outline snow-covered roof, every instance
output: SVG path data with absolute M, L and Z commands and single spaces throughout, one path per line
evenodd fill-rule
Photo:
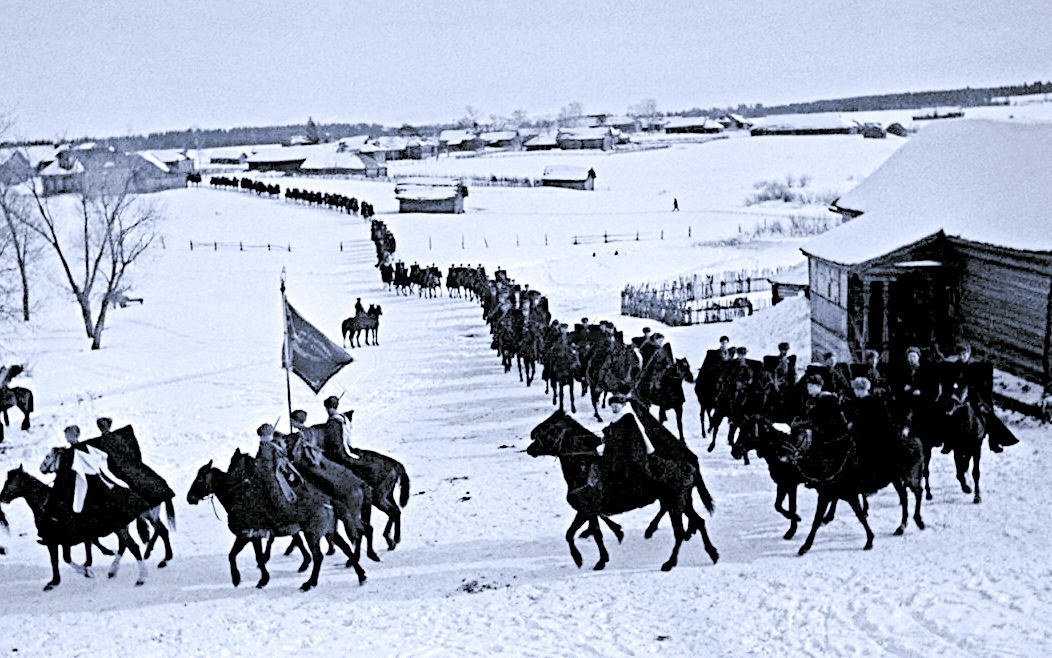
M 675 117 L 669 119 L 665 124 L 666 130 L 670 128 L 677 128 L 692 127 L 696 126 L 708 129 L 722 129 L 722 125 L 717 122 L 706 117 Z
M 398 151 L 406 149 L 409 141 L 408 138 L 398 136 L 382 136 L 375 140 L 381 151 L 384 150 Z
M 330 151 L 315 153 L 309 156 L 299 168 L 306 171 L 317 170 L 337 170 L 364 171 L 366 167 L 363 161 L 357 154 L 347 151 L 341 152 Z
M 1021 124 L 983 120 L 963 119 L 928 124 L 855 188 L 837 200 L 836 207 L 864 214 L 806 243 L 803 252 L 844 265 L 861 264 L 943 231 L 946 235 L 997 246 L 1028 251 L 1052 252 L 1052 123 Z
M 494 131 L 492 132 L 485 132 L 479 135 L 479 138 L 488 143 L 511 140 L 517 137 L 519 135 L 514 131 Z
M 551 135 L 537 135 L 530 138 L 524 142 L 524 146 L 556 145 L 557 143 L 556 138 Z
M 357 135 L 338 140 L 339 148 L 343 150 L 351 151 L 360 150 L 370 139 L 370 135 Z
M 162 160 L 155 152 L 147 151 L 140 154 L 143 159 L 152 164 L 161 170 L 166 173 L 171 173 L 171 169 L 167 166 L 166 161 Z
M 434 185 L 408 184 L 398 184 L 395 190 L 395 197 L 398 199 L 423 201 L 426 200 L 444 200 L 453 198 L 459 195 L 460 193 L 457 185 L 438 184 Z
M 474 138 L 474 134 L 468 130 L 445 130 L 440 133 L 439 138 L 440 142 L 444 142 L 450 145 L 456 145 Z
M 826 113 L 817 113 L 815 114 L 800 114 L 772 115 L 764 118 L 756 124 L 756 127 L 771 131 L 780 130 L 825 130 L 857 127 L 859 123 L 836 114 Z
M 150 153 L 158 160 L 164 163 L 174 163 L 188 159 L 188 156 L 184 152 L 174 149 L 158 149 L 144 152 L 144 158 L 146 153 Z
M 563 129 L 559 131 L 559 137 L 573 139 L 599 139 L 612 135 L 610 127 L 590 127 L 588 128 L 577 128 Z
M 71 168 L 63 168 L 56 160 L 43 169 L 40 173 L 41 176 L 55 176 L 76 174 L 83 173 L 85 169 L 83 165 L 79 160 L 75 160 Z
M 262 149 L 248 157 L 248 162 L 252 163 L 261 162 L 282 162 L 300 160 L 304 160 L 314 155 L 324 155 L 326 152 L 335 150 L 332 144 L 323 144 L 319 145 L 314 145 L 294 146 L 278 148 L 270 148 Z
M 589 174 L 590 169 L 585 167 L 570 165 L 553 165 L 545 167 L 542 178 L 546 180 L 569 181 L 583 181 L 587 179 Z

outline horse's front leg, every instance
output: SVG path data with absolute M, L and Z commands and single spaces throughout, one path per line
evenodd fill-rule
M 61 582 L 58 567 L 59 550 L 57 544 L 48 544 L 51 565 L 52 567 L 52 580 L 44 586 L 44 591 L 49 591 L 58 586 Z
M 972 473 L 975 492 L 973 502 L 977 504 L 981 502 L 980 487 L 980 466 L 981 444 L 981 440 L 975 452 L 973 463 Z
M 250 541 L 242 535 L 237 535 L 228 556 L 232 582 L 235 587 L 239 587 L 241 577 L 236 564 L 236 559 L 238 555 Z M 263 555 L 258 555 L 257 560 Z M 262 546 L 260 552 L 262 554 Z
M 576 565 L 580 568 L 583 563 L 583 559 L 574 542 L 574 538 L 578 530 L 588 522 L 589 518 L 584 513 L 579 511 L 565 535 L 570 551 L 572 557 Z
M 825 515 L 825 512 L 832 499 L 824 492 L 819 492 L 819 497 L 811 530 L 804 543 L 798 551 L 798 555 L 802 556 L 812 547 L 814 539 Z
M 924 458 L 923 467 L 923 473 L 925 496 L 928 501 L 932 500 L 932 494 L 930 488 L 929 466 L 930 462 L 932 449 L 930 445 L 924 444 L 923 447 Z
M 267 560 L 264 554 L 262 539 L 259 537 L 253 537 L 251 541 L 256 559 L 257 565 L 261 573 L 261 577 L 256 586 L 258 589 L 262 589 L 269 581 L 269 573 L 266 568 L 266 564 Z
M 684 435 L 682 418 L 683 410 L 682 405 L 675 408 L 677 424 L 679 435 L 680 440 L 685 443 L 685 439 Z M 748 464 L 747 456 L 746 458 L 746 464 Z
M 669 571 L 678 564 L 678 554 L 684 539 L 685 534 L 682 524 L 682 510 L 676 509 L 671 509 L 669 515 L 673 528 L 675 541 L 672 553 L 667 561 L 661 567 L 661 571 Z
M 571 378 L 569 386 L 569 391 L 571 403 L 571 412 L 576 413 L 575 401 L 575 397 L 573 389 L 573 382 Z

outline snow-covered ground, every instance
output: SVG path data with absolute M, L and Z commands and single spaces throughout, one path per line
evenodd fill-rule
M 1052 654 L 1052 575 L 1047 556 L 1052 537 L 1045 511 L 1052 498 L 1047 427 L 1015 415 L 1008 419 L 1022 442 L 1000 454 L 983 453 L 982 504 L 959 491 L 949 456 L 933 457 L 933 500 L 922 508 L 927 528 L 892 537 L 900 511 L 893 491 L 870 499 L 875 547 L 863 552 L 864 532 L 847 510 L 820 531 L 811 553 L 797 557 L 807 524 L 791 542 L 781 539 L 788 523 L 773 510 L 774 488 L 761 461 L 747 467 L 731 458 L 722 434 L 716 452 L 706 453 L 692 393 L 685 411 L 687 443 L 698 454 L 717 507 L 707 526 L 721 557 L 713 566 L 697 540 L 685 543 L 677 569 L 659 571 L 673 544 L 668 522 L 648 541 L 641 536 L 656 507 L 619 516 L 628 534 L 620 546 L 607 534 L 612 560 L 601 573 L 589 570 L 597 556 L 591 540 L 579 540 L 586 568 L 574 567 L 563 536 L 573 516 L 556 460 L 526 456 L 530 430 L 554 410 L 541 385 L 528 388 L 500 367 L 477 305 L 462 299 L 401 297 L 382 290 L 366 223 L 355 217 L 204 187 L 158 194 L 167 209 L 164 248 L 137 268 L 134 293 L 146 302 L 111 313 L 100 351 L 90 352 L 74 305 L 54 295 L 29 325 L 3 328 L 0 363 L 26 362 L 31 372 L 15 381 L 37 396 L 32 430 L 21 433 L 15 412 L 0 454 L 0 471 L 22 464 L 31 474 L 71 422 L 92 429 L 98 415 L 134 425 L 146 460 L 179 492 L 173 561 L 137 588 L 129 560 L 114 581 L 81 579 L 65 566 L 58 590 L 41 592 L 50 574 L 46 549 L 36 543 L 32 517 L 23 500 L 3 507 L 13 529 L 0 560 L 0 651 L 8 655 L 597 656 L 1039 656 Z M 755 181 L 808 174 L 814 187 L 845 191 L 884 161 L 900 139 L 865 140 L 860 137 L 764 137 L 625 154 L 560 154 L 559 163 L 589 164 L 599 173 L 596 192 L 472 187 L 464 216 L 398 216 L 392 184 L 335 180 L 278 182 L 349 194 L 371 202 L 398 239 L 398 253 L 409 262 L 498 266 L 548 296 L 553 314 L 564 321 L 610 319 L 632 337 L 646 324 L 662 332 L 695 369 L 723 332 L 758 357 L 786 339 L 804 362 L 809 356 L 808 304 L 802 297 L 730 324 L 674 328 L 618 315 L 622 285 L 755 265 L 772 267 L 800 262 L 799 240 L 761 241 L 736 248 L 709 246 L 768 216 L 822 211 L 742 206 Z M 290 304 L 333 339 L 356 299 L 383 305 L 379 346 L 352 350 L 355 359 L 316 396 L 300 381 L 292 381 L 292 404 L 320 423 L 324 395 L 343 394 L 342 408 L 354 408 L 354 443 L 392 455 L 405 463 L 412 481 L 401 546 L 366 567 L 364 586 L 335 558 L 324 561 L 319 588 L 303 594 L 297 559 L 276 554 L 270 564 L 272 580 L 262 592 L 252 586 L 258 576 L 247 550 L 238 562 L 245 582 L 232 588 L 225 556 L 232 542 L 221 506 L 187 504 L 184 496 L 198 468 L 213 458 L 224 469 L 234 449 L 256 451 L 255 427 L 280 417 L 279 428 L 287 428 L 279 282 L 284 267 Z M 393 172 L 538 176 L 552 157 L 538 155 L 397 164 Z M 292 250 L 189 250 L 190 241 L 290 245 Z M 641 240 L 573 246 L 573 235 L 638 232 Z M 809 523 L 816 497 L 801 489 L 801 515 Z M 586 403 L 578 400 L 576 419 L 598 432 Z

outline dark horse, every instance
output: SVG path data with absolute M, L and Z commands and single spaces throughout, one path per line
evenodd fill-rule
M 11 424 L 11 419 L 7 415 L 7 410 L 12 407 L 16 406 L 22 410 L 22 431 L 28 430 L 29 426 L 29 414 L 33 414 L 33 392 L 21 386 L 0 386 L 0 412 L 3 412 L 3 424 L 7 425 Z M 3 441 L 3 425 L 0 425 L 0 441 Z
M 564 410 L 565 388 L 569 388 L 572 412 L 576 413 L 573 385 L 574 381 L 574 374 L 581 366 L 576 352 L 571 345 L 560 337 L 555 339 L 553 343 L 547 348 L 545 373 L 552 388 L 553 400 L 553 405 L 558 403 L 560 412 Z
M 797 488 L 805 481 L 795 461 L 800 447 L 789 434 L 774 429 L 767 421 L 760 417 L 751 417 L 740 429 L 737 441 L 732 445 L 732 456 L 736 459 L 746 458 L 744 463 L 748 463 L 747 452 L 754 449 L 758 456 L 767 462 L 770 476 L 776 487 L 775 510 L 790 521 L 790 528 L 782 538 L 789 540 L 795 535 L 800 519 L 797 513 Z M 783 502 L 788 498 L 789 508 L 783 508 Z
M 902 512 L 901 522 L 893 534 L 902 536 L 909 519 L 907 487 L 914 492 L 916 503 L 913 519 L 920 530 L 925 528 L 921 515 L 923 460 L 923 448 L 918 438 L 902 437 L 893 434 L 880 441 L 857 440 L 850 435 L 817 444 L 813 443 L 797 462 L 808 486 L 814 488 L 818 494 L 818 502 L 811 530 L 798 555 L 806 553 L 811 547 L 819 527 L 824 522 L 827 509 L 839 500 L 847 501 L 865 529 L 867 539 L 864 550 L 872 549 L 874 535 L 867 522 L 867 515 L 860 502 L 860 498 L 875 493 L 889 484 L 893 485 L 899 496 Z
M 599 524 L 600 518 L 642 507 L 659 500 L 663 510 L 669 510 L 675 537 L 673 552 L 661 568 L 665 572 L 676 566 L 681 543 L 694 532 L 700 530 L 708 554 L 715 564 L 719 554 L 709 540 L 703 519 L 693 510 L 692 491 L 697 486 L 707 510 L 713 511 L 712 500 L 700 479 L 700 473 L 690 463 L 650 455 L 650 468 L 659 484 L 647 486 L 635 500 L 635 505 L 626 509 L 624 492 L 613 482 L 604 487 L 602 471 L 598 466 L 601 459 L 596 450 L 601 440 L 562 411 L 558 411 L 536 427 L 531 434 L 532 442 L 525 452 L 534 457 L 545 455 L 558 457 L 568 489 L 567 501 L 578 513 L 565 535 L 573 558 L 579 568 L 584 560 L 574 544 L 574 536 L 586 523 L 599 551 L 599 560 L 593 568 L 600 571 L 609 560 Z M 685 514 L 689 519 L 688 529 L 684 530 L 681 519 Z
M 365 344 L 369 345 L 370 331 L 373 337 L 373 344 L 378 346 L 378 332 L 379 316 L 383 314 L 380 305 L 370 305 L 368 311 L 356 315 L 343 321 L 341 327 L 341 333 L 345 347 L 349 338 L 351 348 L 357 339 L 359 348 L 361 346 L 360 334 L 365 331 Z
M 972 465 L 972 477 L 974 485 L 974 503 L 981 503 L 980 486 L 980 461 L 982 442 L 987 433 L 986 427 L 981 414 L 977 412 L 969 396 L 968 388 L 965 386 L 949 396 L 950 407 L 947 413 L 948 424 L 946 438 L 947 443 L 954 454 L 957 478 L 964 493 L 973 493 L 965 478 L 970 461 Z M 930 447 L 925 455 L 930 458 Z M 924 471 L 928 470 L 926 460 Z
M 9 471 L 0 496 L 0 503 L 9 503 L 20 497 L 24 498 L 32 510 L 39 534 L 42 524 L 49 524 L 45 511 L 52 488 L 27 473 L 20 466 Z M 86 542 L 87 558 L 85 566 L 74 565 L 69 558 L 69 543 L 77 544 L 83 541 L 83 537 L 67 542 L 55 532 L 46 532 L 46 544 L 49 550 L 52 569 L 52 580 L 43 588 L 47 592 L 60 584 L 61 580 L 58 569 L 58 550 L 60 545 L 65 548 L 64 559 L 79 572 L 89 577 L 90 549 Z M 146 569 L 138 547 L 125 525 L 116 531 L 119 543 L 117 554 L 108 572 L 109 578 L 116 577 L 125 548 L 129 550 L 139 564 L 139 577 L 134 585 L 139 586 L 144 584 L 146 576 Z
M 639 374 L 641 368 L 639 356 L 633 348 L 614 338 L 611 342 L 611 346 L 599 363 L 597 359 L 593 358 L 588 366 L 588 379 L 595 420 L 602 421 L 598 411 L 600 398 L 602 395 L 604 408 L 606 393 L 615 391 L 622 385 L 631 385 Z
M 187 502 L 194 505 L 209 495 L 215 495 L 227 511 L 229 528 L 236 538 L 228 558 L 234 587 L 240 585 L 240 575 L 236 563 L 237 556 L 248 543 L 252 543 L 261 577 L 256 586 L 262 589 L 270 580 L 265 565 L 270 556 L 263 550 L 262 539 L 272 536 L 288 536 L 303 532 L 313 560 L 313 568 L 309 579 L 300 586 L 301 591 L 307 591 L 318 584 L 318 578 L 324 554 L 320 546 L 320 539 L 324 536 L 341 548 L 348 557 L 347 566 L 355 569 L 360 583 L 364 582 L 366 576 L 350 546 L 336 531 L 336 516 L 328 496 L 305 482 L 297 488 L 296 517 L 291 525 L 280 525 L 265 512 L 260 513 L 260 502 L 266 495 L 256 484 L 253 477 L 253 459 L 237 450 L 232 460 L 228 474 L 212 466 L 212 461 L 200 468 L 187 494 Z M 345 515 L 341 517 L 353 541 L 361 536 L 360 510 L 357 515 Z
M 680 441 L 684 441 L 682 417 L 685 396 L 683 390 L 684 379 L 693 385 L 694 379 L 690 364 L 686 358 L 679 358 L 661 374 L 656 388 L 648 393 L 647 403 L 657 405 L 659 409 L 658 421 L 664 423 L 667 417 L 665 412 L 670 409 L 675 411 Z

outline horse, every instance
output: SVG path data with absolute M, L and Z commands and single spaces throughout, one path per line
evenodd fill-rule
M 980 487 L 980 461 L 982 442 L 987 433 L 986 425 L 981 414 L 977 412 L 969 396 L 968 387 L 964 386 L 954 393 L 950 393 L 949 400 L 950 406 L 947 413 L 948 429 L 946 439 L 954 456 L 957 478 L 964 493 L 973 493 L 965 478 L 970 461 L 972 466 L 972 478 L 974 485 L 974 493 L 973 502 L 977 504 L 981 502 Z M 925 462 L 925 474 L 927 474 L 927 462 Z M 930 456 L 930 447 L 926 456 Z
M 520 378 L 520 382 L 523 381 L 523 370 L 525 365 L 525 381 L 528 388 L 536 376 L 536 363 L 543 358 L 544 348 L 540 330 L 536 322 L 526 320 L 516 352 L 517 362 Z
M 3 425 L 10 426 L 10 422 L 8 413 L 8 409 L 15 407 L 21 410 L 24 416 L 21 427 L 23 431 L 30 429 L 30 415 L 34 408 L 34 403 L 33 394 L 30 390 L 23 387 L 5 387 L 0 393 L 0 410 L 3 414 L 3 419 L 4 423 L 0 427 L 0 441 L 3 441 L 4 435 Z
M 603 422 L 598 410 L 600 395 L 603 396 L 603 407 L 606 407 L 605 397 L 606 393 L 615 391 L 621 386 L 626 384 L 630 386 L 640 372 L 640 358 L 634 349 L 620 341 L 615 339 L 611 342 L 611 347 L 605 354 L 600 363 L 596 363 L 597 359 L 593 358 L 588 369 L 588 375 L 590 394 L 596 421 Z
M 806 481 L 794 460 L 801 446 L 792 441 L 790 435 L 775 429 L 761 417 L 754 417 L 743 425 L 736 441 L 732 446 L 732 456 L 736 459 L 744 458 L 748 465 L 748 450 L 755 450 L 758 456 L 766 461 L 771 479 L 776 485 L 776 499 L 774 507 L 777 512 L 790 521 L 790 528 L 782 538 L 786 540 L 792 539 L 801 520 L 797 513 L 797 488 Z M 783 502 L 788 498 L 789 508 L 783 508 Z
M 24 498 L 32 511 L 39 533 L 41 529 L 41 524 L 45 519 L 45 509 L 52 488 L 26 472 L 20 466 L 9 471 L 2 490 L 0 490 L 0 503 L 9 503 L 20 497 Z M 92 577 L 88 568 L 91 564 L 90 544 L 84 541 L 87 554 L 85 565 L 81 566 L 72 563 L 69 553 L 70 542 L 65 541 L 51 533 L 47 533 L 48 537 L 44 540 L 49 550 L 52 569 L 52 580 L 45 585 L 44 591 L 50 591 L 59 585 L 61 580 L 58 568 L 58 550 L 60 545 L 64 547 L 64 558 L 73 568 L 87 577 Z M 146 578 L 146 569 L 137 544 L 132 538 L 127 527 L 121 527 L 116 532 L 119 544 L 116 556 L 108 571 L 108 578 L 114 578 L 117 574 L 124 551 L 128 549 L 139 564 L 139 576 L 134 586 L 143 586 Z M 82 543 L 78 541 L 71 543 Z
M 647 392 L 645 402 L 648 406 L 655 403 L 659 408 L 658 422 L 664 423 L 667 419 L 666 410 L 675 410 L 680 441 L 685 441 L 683 430 L 682 416 L 685 397 L 683 390 L 683 381 L 694 383 L 691 366 L 686 358 L 675 359 L 671 366 L 667 368 L 659 376 L 657 385 L 654 390 Z
M 324 536 L 341 548 L 348 557 L 347 566 L 355 569 L 360 584 L 365 581 L 366 576 L 350 546 L 336 531 L 336 515 L 329 497 L 305 482 L 297 488 L 296 517 L 291 525 L 281 525 L 258 507 L 265 495 L 253 480 L 254 460 L 237 449 L 227 473 L 213 466 L 211 460 L 200 468 L 187 494 L 187 503 L 195 505 L 207 496 L 216 495 L 227 512 L 229 529 L 235 534 L 235 542 L 228 556 L 233 586 L 240 585 L 240 575 L 236 563 L 237 556 L 248 543 L 252 543 L 261 577 L 256 586 L 261 589 L 268 583 L 270 576 L 265 566 L 270 554 L 263 550 L 262 539 L 272 536 L 288 536 L 303 532 L 313 560 L 311 576 L 299 587 L 304 592 L 316 586 L 324 554 L 320 546 L 320 539 Z M 361 532 L 360 514 L 357 522 L 346 514 L 343 518 L 348 533 L 355 539 Z
M 341 332 L 345 348 L 349 339 L 352 349 L 356 339 L 360 348 L 361 346 L 360 334 L 365 331 L 365 344 L 370 346 L 369 339 L 371 331 L 373 338 L 373 344 L 378 346 L 378 332 L 379 316 L 383 314 L 380 305 L 370 305 L 367 312 L 357 314 L 344 320 L 341 325 Z
M 880 441 L 862 441 L 850 435 L 812 444 L 796 461 L 808 487 L 814 488 L 819 496 L 811 531 L 798 552 L 802 557 L 811 547 L 819 526 L 827 520 L 826 510 L 832 511 L 837 500 L 847 500 L 865 530 L 867 538 L 864 550 L 872 550 L 874 535 L 867 522 L 867 513 L 858 500 L 876 492 L 890 484 L 894 486 L 899 496 L 902 513 L 900 524 L 893 534 L 897 536 L 903 535 L 909 519 L 908 498 L 907 489 L 913 490 L 916 502 L 913 518 L 919 530 L 926 528 L 921 516 L 923 460 L 923 448 L 916 438 L 891 435 Z
M 564 410 L 564 390 L 569 387 L 572 414 L 576 412 L 573 384 L 574 386 L 574 375 L 580 366 L 576 351 L 560 336 L 547 350 L 547 359 L 548 365 L 547 372 L 548 382 L 552 385 L 553 405 L 558 402 L 560 412 Z
M 406 507 L 410 493 L 410 481 L 404 465 L 391 457 L 372 451 L 355 448 L 355 452 L 360 458 L 349 468 L 373 489 L 371 504 L 389 517 L 383 533 L 389 550 L 394 550 L 400 542 L 401 534 L 401 507 Z M 395 490 L 399 489 L 399 496 L 396 502 Z M 372 542 L 370 534 L 369 540 L 370 552 Z M 374 554 L 369 557 L 377 559 Z
M 659 500 L 663 510 L 669 510 L 674 530 L 675 544 L 671 555 L 661 568 L 664 572 L 676 567 L 681 543 L 697 530 L 701 531 L 706 551 L 715 564 L 719 555 L 708 537 L 704 521 L 693 509 L 692 492 L 700 478 L 697 470 L 688 462 L 650 456 L 650 467 L 660 485 L 649 485 L 633 503 L 613 502 L 624 494 L 616 487 L 605 488 L 599 462 L 601 458 L 596 450 L 601 440 L 560 409 L 531 432 L 531 442 L 526 451 L 532 458 L 544 455 L 558 457 L 568 489 L 567 501 L 578 513 L 565 535 L 574 562 L 580 568 L 584 562 L 574 543 L 574 537 L 579 529 L 588 524 L 587 534 L 593 538 L 599 552 L 599 560 L 592 569 L 602 570 L 610 559 L 604 544 L 598 520 L 606 516 L 627 511 L 624 506 L 634 510 Z M 702 500 L 711 513 L 712 509 L 711 496 L 703 496 Z M 689 528 L 684 530 L 681 519 L 685 514 L 689 520 Z

